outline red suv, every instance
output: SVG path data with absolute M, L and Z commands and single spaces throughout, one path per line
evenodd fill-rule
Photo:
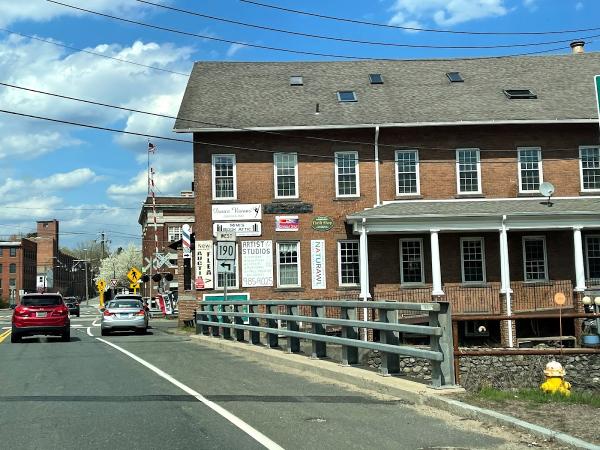
M 15 307 L 12 317 L 12 327 L 11 342 L 15 343 L 20 342 L 23 336 L 42 335 L 57 335 L 61 336 L 63 341 L 70 341 L 70 327 L 69 310 L 65 304 L 60 294 L 25 294 L 21 299 L 20 304 Z

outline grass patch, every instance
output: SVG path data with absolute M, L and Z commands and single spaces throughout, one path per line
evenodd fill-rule
M 474 395 L 482 399 L 498 402 L 504 402 L 517 400 L 534 403 L 556 403 L 579 404 L 589 405 L 595 407 L 600 408 L 600 394 L 587 392 L 581 392 L 573 391 L 569 397 L 563 396 L 559 394 L 546 394 L 538 389 L 521 389 L 513 391 L 504 391 L 488 387 L 484 387 Z

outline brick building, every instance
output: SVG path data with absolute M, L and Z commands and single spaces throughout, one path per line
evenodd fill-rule
M 143 265 L 142 270 L 145 274 L 170 273 L 174 276 L 171 282 L 163 281 L 165 290 L 180 291 L 180 281 L 178 276 L 176 247 L 172 245 L 181 240 L 182 226 L 186 224 L 193 228 L 194 224 L 194 191 L 182 191 L 179 196 L 165 196 L 155 197 L 156 209 L 156 229 L 155 231 L 152 199 L 148 197 L 142 207 L 138 221 L 142 228 L 142 245 Z M 142 295 L 150 298 L 150 288 L 153 293 L 152 298 L 159 291 L 158 283 L 148 282 L 142 286 Z M 155 253 L 158 245 L 158 255 Z M 155 232 L 158 239 L 155 241 Z
M 213 287 L 198 294 L 221 290 L 226 278 L 231 292 L 247 292 L 253 298 L 357 298 L 379 300 L 428 301 L 439 298 L 449 301 L 455 313 L 497 314 L 555 309 L 554 294 L 563 292 L 567 308 L 580 308 L 580 296 L 600 281 L 600 145 L 593 79 L 600 66 L 600 53 L 580 53 L 571 55 L 452 60 L 250 63 L 196 62 L 174 127 L 177 132 L 194 134 L 196 252 L 204 240 L 208 250 L 216 229 L 238 229 L 237 271 L 232 275 L 217 274 Z M 544 329 L 548 324 L 518 321 L 510 326 L 488 325 L 506 344 Z M 551 182 L 555 188 L 550 202 L 539 193 L 542 182 Z M 463 335 L 477 334 L 477 330 L 464 326 Z
M 0 299 L 3 303 L 12 304 L 19 304 L 21 292 L 35 292 L 36 288 L 36 244 L 30 240 L 25 238 L 22 238 L 9 241 L 0 242 Z

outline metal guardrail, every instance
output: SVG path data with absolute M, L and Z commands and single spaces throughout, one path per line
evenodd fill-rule
M 381 351 L 380 373 L 385 376 L 400 372 L 399 355 L 431 360 L 431 385 L 436 388 L 455 385 L 452 321 L 448 302 L 418 303 L 310 300 L 270 300 L 265 301 L 202 301 L 196 314 L 196 333 L 232 339 L 232 329 L 238 342 L 245 342 L 244 332 L 248 331 L 251 344 L 260 345 L 260 333 L 266 333 L 268 347 L 273 348 L 279 347 L 279 336 L 287 336 L 287 352 L 300 353 L 300 338 L 312 341 L 312 358 L 326 358 L 328 343 L 342 345 L 342 365 L 358 364 L 358 348 Z M 417 325 L 398 323 L 398 310 L 419 311 L 423 314 L 428 314 L 429 325 Z M 431 339 L 429 350 L 399 344 L 399 333 L 426 335 Z M 375 342 L 359 340 L 359 328 L 379 330 L 380 342 Z M 357 320 L 357 310 L 364 308 L 377 310 L 378 321 L 367 321 Z M 326 325 L 341 326 L 341 337 L 326 335 Z M 330 307 L 340 308 L 340 318 L 327 317 L 325 310 Z M 311 331 L 300 331 L 300 323 L 311 323 Z M 301 315 L 300 310 L 310 308 L 311 315 Z M 287 322 L 287 329 L 279 328 L 279 321 Z M 261 327 L 261 321 L 267 325 Z

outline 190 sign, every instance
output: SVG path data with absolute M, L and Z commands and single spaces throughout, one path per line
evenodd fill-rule
M 236 243 L 229 241 L 218 241 L 216 249 L 216 259 L 219 261 L 228 261 L 235 260 L 236 252 Z

